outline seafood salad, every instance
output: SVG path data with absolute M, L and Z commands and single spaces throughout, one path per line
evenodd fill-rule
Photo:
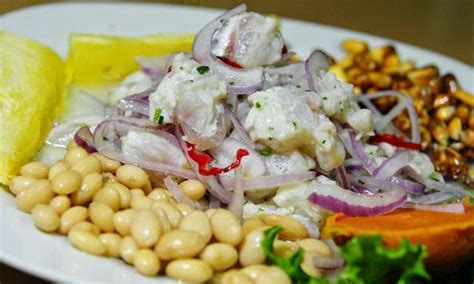
M 225 220 L 229 210 L 234 215 L 229 222 L 254 222 L 260 227 L 280 225 L 287 240 L 318 239 L 326 218 L 334 213 L 342 213 L 348 216 L 373 216 L 388 213 L 399 208 L 409 208 L 456 213 L 464 212 L 464 205 L 458 201 L 473 195 L 458 184 L 445 182 L 425 153 L 420 152 L 421 140 L 417 115 L 410 98 L 391 90 L 355 95 L 352 85 L 341 81 L 329 69 L 332 61 L 324 51 L 314 50 L 303 62 L 291 49 L 280 30 L 277 19 L 246 11 L 244 4 L 226 12 L 203 27 L 195 37 L 191 53 L 176 53 L 163 57 L 141 57 L 137 59 L 142 69 L 129 75 L 111 93 L 109 102 L 101 106 L 101 112 L 90 116 L 79 116 L 55 126 L 46 140 L 49 146 L 63 148 L 72 144 L 117 166 L 117 179 L 130 189 L 165 187 L 175 201 L 196 211 L 218 210 Z M 207 263 L 200 272 L 212 271 L 198 280 L 208 281 L 213 271 L 224 271 L 233 267 L 237 260 L 222 268 L 212 260 L 206 261 L 206 252 L 214 243 L 203 249 L 212 236 L 219 241 L 232 245 L 221 249 L 230 251 L 243 240 L 229 240 L 219 235 L 219 229 L 213 228 L 204 245 L 191 248 L 181 255 L 172 255 L 172 249 L 165 246 L 166 240 L 184 238 L 185 233 L 171 230 L 151 241 L 134 232 L 140 225 L 132 226 L 132 239 L 126 240 L 141 247 L 135 260 L 122 256 L 126 262 L 133 263 L 145 275 L 157 274 L 136 259 L 157 258 L 141 251 L 156 244 L 155 253 L 163 260 L 173 260 L 166 268 L 166 273 L 172 277 L 189 281 L 198 279 L 180 275 L 181 258 L 191 258 L 202 251 L 201 258 Z M 331 252 L 321 258 L 304 261 L 303 271 L 315 279 L 324 276 L 322 272 L 343 266 L 343 261 L 334 248 L 334 243 L 323 244 Z M 411 135 L 406 136 L 392 124 L 392 120 L 402 111 L 407 111 L 411 125 Z M 372 101 L 383 97 L 395 98 L 399 103 L 386 113 L 379 112 Z M 81 248 L 79 230 L 64 229 L 75 246 Z M 101 197 L 95 197 L 88 210 L 93 224 L 92 211 L 99 211 L 106 201 L 100 204 Z M 127 177 L 134 169 L 147 176 L 148 184 Z M 266 257 L 250 260 L 240 257 L 241 267 L 263 263 Z M 309 278 L 299 278 L 291 273 L 281 279 L 299 279 L 305 283 Z M 143 220 L 154 220 L 147 211 L 140 211 Z M 275 227 L 265 235 L 275 238 L 279 227 Z M 167 223 L 172 229 L 181 228 L 179 221 Z M 161 212 L 169 213 L 169 205 L 159 205 Z M 296 223 L 293 230 L 284 227 L 289 221 Z M 266 255 L 274 264 L 273 248 Z M 83 198 L 76 193 L 76 200 Z M 246 252 L 241 248 L 241 256 Z

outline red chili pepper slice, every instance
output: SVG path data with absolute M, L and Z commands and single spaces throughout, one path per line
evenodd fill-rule
M 172 71 L 173 69 L 171 64 L 167 69 L 167 73 L 173 72 Z
M 390 144 L 394 146 L 410 149 L 417 150 L 421 149 L 421 144 L 407 141 L 404 141 L 404 140 L 403 136 L 397 137 L 396 135 L 390 134 L 376 134 L 369 139 L 369 142 L 377 144 L 383 142 Z
M 226 57 L 218 57 L 218 59 L 219 59 L 224 63 L 228 65 L 233 67 L 242 69 L 242 66 L 239 64 Z
M 199 167 L 199 173 L 204 176 L 215 175 L 221 174 L 227 172 L 236 168 L 240 165 L 242 158 L 250 154 L 246 149 L 241 148 L 236 151 L 236 160 L 226 167 L 222 168 L 216 167 L 212 167 L 208 168 L 208 167 L 212 160 L 212 158 L 209 154 L 199 152 L 195 150 L 195 145 L 190 143 L 186 142 L 188 156 L 197 163 Z

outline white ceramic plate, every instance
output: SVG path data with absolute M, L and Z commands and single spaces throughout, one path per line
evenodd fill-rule
M 215 10 L 181 6 L 141 4 L 51 4 L 24 9 L 3 15 L 0 19 L 0 29 L 34 39 L 50 46 L 64 57 L 67 52 L 67 35 L 72 32 L 86 32 L 136 36 L 159 32 L 174 33 L 195 32 L 221 12 Z M 80 252 L 72 247 L 65 237 L 43 233 L 36 229 L 29 215 L 16 210 L 14 198 L 0 189 L 1 210 L 0 215 L 1 228 L 0 235 L 0 254 L 2 262 L 27 272 L 52 281 L 71 282 L 156 283 L 156 278 L 149 278 L 141 276 L 130 266 L 124 264 L 120 260 L 93 256 Z M 442 55 L 391 40 L 351 31 L 299 21 L 284 19 L 283 24 L 283 34 L 286 39 L 297 52 L 305 57 L 312 48 L 321 48 L 340 58 L 343 54 L 339 43 L 348 37 L 366 39 L 372 46 L 393 43 L 403 58 L 415 59 L 418 64 L 437 64 L 442 72 L 454 72 L 464 88 L 470 91 L 474 91 L 474 72 L 473 67 Z M 162 278 L 159 283 L 170 283 L 175 282 Z

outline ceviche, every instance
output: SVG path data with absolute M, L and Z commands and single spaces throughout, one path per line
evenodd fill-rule
M 78 116 L 56 125 L 48 135 L 47 145 L 68 149 L 64 158 L 50 166 L 40 162 L 27 163 L 10 185 L 20 210 L 32 213 L 36 225 L 44 231 L 65 233 L 75 247 L 92 254 L 119 257 L 145 275 L 153 276 L 164 270 L 167 276 L 185 281 L 223 283 L 325 283 L 330 279 L 338 283 L 380 283 L 393 276 L 393 283 L 411 283 L 412 279 L 429 277 L 422 263 L 427 254 L 423 246 L 403 241 L 397 250 L 384 247 L 380 237 L 355 237 L 339 249 L 332 239 L 321 239 L 321 232 L 329 216 L 338 213 L 348 217 L 373 217 L 404 208 L 417 209 L 442 215 L 471 214 L 468 199 L 474 195 L 458 184 L 446 182 L 425 153 L 421 152 L 421 138 L 417 113 L 410 98 L 393 89 L 356 95 L 351 84 L 340 81 L 329 69 L 331 59 L 322 50 L 315 50 L 302 62 L 285 41 L 276 19 L 247 11 L 245 5 L 240 5 L 210 22 L 195 35 L 191 53 L 177 53 L 160 57 L 139 57 L 140 70 L 129 75 L 112 92 L 108 103 L 80 91 L 83 101 L 99 110 L 94 115 Z M 411 133 L 407 136 L 391 122 L 402 111 L 408 112 Z M 389 98 L 398 103 L 384 114 L 375 105 L 374 100 Z M 376 273 L 372 263 L 383 263 Z

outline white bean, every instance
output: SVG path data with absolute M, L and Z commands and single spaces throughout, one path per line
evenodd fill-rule
M 139 249 L 135 254 L 133 262 L 135 269 L 142 274 L 148 276 L 156 276 L 161 268 L 161 264 L 160 261 L 156 255 L 152 250 L 148 249 Z
M 195 282 L 205 282 L 209 280 L 212 276 L 213 272 L 210 266 L 205 262 L 200 260 L 194 259 L 179 259 L 170 262 L 166 267 L 166 274 L 171 277 L 177 279 L 184 281 Z
M 54 193 L 51 189 L 50 182 L 49 180 L 39 180 L 35 182 L 31 188 L 20 192 L 16 196 L 16 204 L 18 209 L 24 212 L 28 213 L 38 204 L 48 204 L 50 200 L 54 197 Z
M 243 232 L 242 227 L 236 217 L 233 213 L 227 210 L 223 209 L 217 209 L 215 213 L 212 216 L 210 221 L 212 230 L 215 237 L 219 242 L 227 243 L 234 246 L 238 245 L 242 241 L 243 237 Z
M 68 170 L 70 169 L 70 165 L 64 161 L 60 160 L 51 166 L 51 167 L 48 174 L 48 179 L 51 180 L 58 174 L 63 171 Z
M 256 279 L 256 283 L 263 284 L 276 284 L 274 283 L 283 284 L 292 284 L 291 280 L 285 272 L 279 268 L 275 266 L 271 266 L 265 273 L 260 274 L 258 278 Z
M 56 211 L 52 208 L 47 205 L 41 204 L 37 204 L 32 210 L 32 216 L 34 220 L 36 226 L 40 229 L 47 232 L 52 232 L 56 230 L 59 226 L 60 222 L 59 221 L 59 217 Z
M 98 173 L 91 173 L 83 177 L 80 187 L 78 191 L 73 192 L 70 196 L 71 200 L 74 205 L 83 205 L 89 203 L 92 199 L 94 195 L 97 191 L 101 189 L 103 182 L 102 176 Z
M 20 170 L 20 174 L 23 176 L 29 176 L 38 179 L 47 179 L 48 177 L 49 167 L 47 164 L 40 162 L 36 161 L 33 161 L 22 166 Z
M 266 256 L 262 248 L 261 244 L 264 238 L 264 234 L 263 230 L 266 228 L 254 230 L 246 235 L 240 247 L 239 257 L 240 265 L 245 266 L 256 264 L 261 264 L 265 262 Z
M 71 207 L 71 203 L 70 199 L 66 196 L 62 195 L 59 195 L 50 200 L 49 205 L 52 208 L 59 214 L 57 215 L 62 215 L 65 211 Z
M 177 228 L 179 224 L 179 223 L 183 217 L 182 213 L 172 204 L 167 202 L 161 201 L 154 201 L 152 206 L 152 210 L 154 210 L 157 208 L 163 209 L 165 212 L 167 216 L 169 221 L 173 228 Z
M 157 243 L 160 238 L 162 232 L 160 223 L 158 217 L 156 213 L 150 210 L 140 210 L 133 219 L 131 223 L 130 229 L 131 235 L 134 239 L 139 248 L 146 248 L 151 247 Z
M 22 191 L 30 189 L 37 180 L 35 178 L 27 176 L 17 176 L 12 179 L 12 180 L 9 186 L 11 192 L 15 195 Z
M 94 194 L 92 199 L 94 202 L 98 202 L 106 204 L 108 206 L 115 212 L 120 208 L 121 204 L 120 196 L 116 189 L 107 185 L 101 189 Z
M 97 236 L 87 231 L 83 230 L 72 230 L 68 233 L 68 237 L 72 245 L 78 249 L 94 255 L 103 255 L 106 250 L 104 245 L 102 244 Z
M 180 258 L 188 258 L 193 257 L 200 253 L 206 244 L 203 240 L 198 233 L 190 231 L 178 230 L 172 230 L 162 236 L 155 248 L 155 252 L 159 257 L 160 259 L 167 260 L 175 259 Z
M 204 249 L 200 255 L 200 258 L 204 261 L 209 264 L 214 271 L 223 271 L 235 265 L 239 257 L 237 250 L 232 246 L 228 244 L 220 243 L 214 243 L 209 245 Z
M 145 171 L 138 167 L 131 165 L 123 165 L 118 168 L 116 172 L 116 175 L 120 182 L 130 188 L 141 188 L 147 185 L 148 179 L 148 175 Z
M 62 234 L 67 234 L 70 230 L 72 226 L 78 223 L 86 220 L 88 216 L 88 212 L 87 208 L 79 206 L 75 206 L 68 209 L 61 215 L 60 219 L 60 223 L 59 232 Z
M 89 206 L 88 212 L 90 218 L 93 223 L 99 227 L 101 231 L 108 232 L 114 232 L 114 226 L 113 222 L 114 212 L 111 208 L 104 204 L 99 202 L 92 202 Z
M 105 247 L 106 251 L 105 250 L 105 255 L 112 257 L 119 257 L 120 255 L 120 249 L 119 251 L 120 243 L 122 238 L 120 235 L 113 233 L 104 233 L 99 235 L 99 239 L 101 242 Z
M 138 250 L 138 247 L 135 242 L 131 236 L 125 236 L 121 241 L 119 245 L 119 250 L 121 258 L 126 262 L 130 264 L 133 264 L 133 260 L 135 255 Z
M 196 210 L 183 217 L 179 224 L 179 229 L 197 232 L 203 239 L 207 244 L 212 237 L 212 230 L 209 218 L 203 211 Z
M 127 210 L 120 211 L 115 213 L 113 219 L 113 223 L 116 231 L 120 233 L 123 237 L 130 234 L 130 226 L 133 219 L 137 213 L 138 211 L 134 209 L 125 209 Z
M 83 177 L 91 173 L 101 173 L 102 171 L 102 166 L 99 160 L 93 156 L 88 156 L 79 160 L 72 165 L 71 169 L 76 171 L 80 173 Z

